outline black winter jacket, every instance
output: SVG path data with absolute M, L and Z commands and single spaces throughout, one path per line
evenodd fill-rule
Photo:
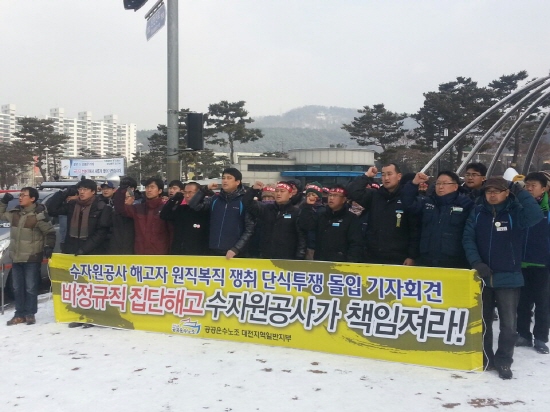
M 263 203 L 253 199 L 260 196 L 260 190 L 250 189 L 243 198 L 243 203 L 246 209 L 257 221 L 261 222 L 261 257 L 267 259 L 304 259 L 306 250 L 306 231 L 300 227 L 300 209 L 289 202 L 283 205 L 275 203 Z
M 419 230 L 418 217 L 404 209 L 401 198 L 401 186 L 398 186 L 394 192 L 389 192 L 386 188 L 374 189 L 366 189 L 365 187 L 369 180 L 367 176 L 360 176 L 348 185 L 348 197 L 364 207 L 368 213 L 366 235 L 366 261 L 370 263 L 380 263 L 401 265 L 408 258 L 417 260 L 419 244 Z
M 134 220 L 131 218 L 115 213 L 113 209 L 112 218 L 112 225 L 109 243 L 109 254 L 114 255 L 130 255 L 134 254 L 135 233 Z
M 70 237 L 70 226 L 76 203 L 76 200 L 66 203 L 67 193 L 61 191 L 54 194 L 47 203 L 46 207 L 51 216 L 67 215 L 67 230 L 63 246 L 62 253 L 71 254 L 75 254 L 79 253 L 89 255 L 105 254 L 107 252 L 106 247 L 106 241 L 110 230 L 112 215 L 112 208 L 107 205 L 96 197 L 90 207 L 88 226 L 88 230 L 89 236 L 85 239 L 81 239 Z
M 174 237 L 170 252 L 173 255 L 208 255 L 209 216 L 208 210 L 195 211 L 186 204 L 181 205 L 181 200 L 171 198 L 164 206 L 160 213 L 160 218 L 174 223 Z
M 316 229 L 314 259 L 323 261 L 346 262 L 364 262 L 364 244 L 360 224 L 357 216 L 352 213 L 345 207 L 334 213 L 328 206 L 323 213 L 317 213 L 311 205 L 303 204 L 301 217 L 302 221 L 302 227 L 309 230 Z

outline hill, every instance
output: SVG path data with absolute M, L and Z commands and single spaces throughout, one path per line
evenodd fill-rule
M 254 126 L 262 129 L 267 128 L 313 129 L 320 130 L 340 130 L 343 123 L 349 123 L 357 114 L 357 109 L 335 107 L 317 106 L 312 105 L 299 108 L 293 109 L 279 116 L 269 116 L 259 117 L 255 119 Z
M 293 109 L 279 116 L 270 116 L 258 117 L 251 126 L 262 130 L 265 137 L 255 142 L 248 143 L 243 145 L 237 144 L 236 149 L 240 151 L 255 152 L 284 151 L 300 148 L 327 147 L 340 144 L 349 147 L 359 147 L 355 141 L 350 139 L 349 134 L 340 128 L 343 123 L 349 123 L 357 113 L 356 109 L 319 106 L 306 106 L 301 108 Z M 147 147 L 147 138 L 157 131 L 155 130 L 139 130 L 137 134 L 137 141 Z M 209 146 L 217 151 L 223 151 L 227 148 L 217 146 Z

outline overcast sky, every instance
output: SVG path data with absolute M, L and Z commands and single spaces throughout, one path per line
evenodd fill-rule
M 321 105 L 357 108 L 382 102 L 393 112 L 415 112 L 422 105 L 424 92 L 437 90 L 438 85 L 461 76 L 470 77 L 484 85 L 504 74 L 527 70 L 531 78 L 547 75 L 550 68 L 550 1 L 474 0 L 469 1 L 409 0 L 179 0 L 180 53 L 180 108 L 187 107 L 196 111 L 206 111 L 210 102 L 245 100 L 251 116 L 277 115 L 303 105 Z M 75 117 L 79 111 L 91 110 L 95 120 L 107 114 L 118 114 L 120 123 L 137 123 L 139 129 L 149 129 L 166 122 L 166 26 L 147 43 L 145 36 L 145 14 L 156 1 L 151 0 L 138 12 L 123 10 L 123 0 L 0 0 L 0 104 L 15 103 L 18 114 L 36 116 L 47 115 L 50 108 L 63 107 L 68 117 Z

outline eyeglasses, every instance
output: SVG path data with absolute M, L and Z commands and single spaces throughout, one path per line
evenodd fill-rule
M 465 176 L 467 178 L 473 178 L 482 177 L 482 175 L 478 173 L 466 173 Z
M 487 190 L 484 192 L 488 195 L 496 195 L 501 193 L 505 191 L 506 190 L 501 190 L 495 189 L 493 190 Z
M 454 185 L 458 183 L 454 182 L 436 182 L 435 185 L 437 186 Z
M 19 196 L 20 198 L 25 197 L 32 197 L 30 195 L 26 194 L 20 194 Z

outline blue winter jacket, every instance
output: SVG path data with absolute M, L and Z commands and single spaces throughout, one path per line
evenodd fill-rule
M 523 247 L 522 262 L 526 264 L 542 265 L 546 265 L 550 264 L 550 227 L 549 212 L 544 210 L 543 215 L 543 219 L 533 226 L 526 229 L 525 234 L 525 238 Z
M 462 245 L 462 236 L 465 223 L 474 205 L 473 201 L 466 196 L 456 191 L 440 197 L 434 193 L 426 197 L 418 197 L 418 186 L 409 181 L 402 189 L 402 202 L 405 210 L 421 216 L 420 251 L 419 265 L 435 267 L 466 268 L 468 265 Z
M 535 226 L 543 217 L 542 211 L 537 203 L 529 193 L 522 190 L 515 196 L 511 194 L 504 202 L 498 205 L 490 205 L 485 199 L 474 208 L 468 219 L 464 230 L 463 243 L 467 258 L 472 267 L 476 264 L 482 262 L 488 265 L 493 272 L 491 276 L 486 282 L 488 286 L 496 288 L 511 288 L 523 286 L 524 282 L 521 271 L 522 251 L 525 228 Z
M 231 250 L 237 254 L 241 254 L 246 248 L 249 240 L 254 230 L 255 223 L 251 216 L 245 211 L 242 199 L 246 190 L 241 187 L 232 193 L 227 193 L 223 190 L 211 197 L 205 197 L 206 192 L 202 189 L 196 193 L 194 197 L 189 201 L 189 206 L 196 211 L 209 209 L 210 213 L 210 222 L 209 245 L 209 249 L 224 251 Z

